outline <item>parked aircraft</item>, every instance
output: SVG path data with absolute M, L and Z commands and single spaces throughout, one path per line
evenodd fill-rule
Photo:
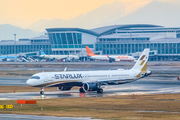
M 117 70 L 94 71 L 76 71 L 66 72 L 66 70 L 63 72 L 43 72 L 35 74 L 29 79 L 28 79 L 26 83 L 30 86 L 37 87 L 41 87 L 42 91 L 41 90 L 40 94 L 44 94 L 44 87 L 57 87 L 59 91 L 71 90 L 72 87 L 76 86 L 80 87 L 79 91 L 82 93 L 89 91 L 97 91 L 97 93 L 103 93 L 102 85 L 116 85 L 128 83 L 135 81 L 139 79 L 147 76 L 151 74 L 151 71 L 147 70 L 147 66 L 149 55 L 149 49 L 145 49 L 142 53 L 135 65 L 134 65 L 132 69 L 128 70 L 119 69 Z
M 135 60 L 137 59 L 132 56 L 127 56 L 113 55 L 108 56 L 110 55 L 98 55 L 93 53 L 87 45 L 86 47 L 87 55 L 92 59 L 104 61 L 114 62 L 127 61 L 132 61 L 130 62 L 137 61 Z
M 14 61 L 18 59 L 18 57 L 14 56 L 0 56 L 0 60 L 4 62 L 6 61 L 7 62 Z
M 46 55 L 41 49 L 40 51 L 40 58 L 42 58 L 54 60 L 57 59 L 55 60 L 68 59 L 77 60 L 80 58 L 76 55 Z

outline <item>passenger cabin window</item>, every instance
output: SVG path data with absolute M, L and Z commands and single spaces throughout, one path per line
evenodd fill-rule
M 31 79 L 40 79 L 40 77 L 38 76 L 32 76 Z

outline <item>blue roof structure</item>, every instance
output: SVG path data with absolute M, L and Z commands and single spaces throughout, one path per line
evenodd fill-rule
M 49 39 L 48 35 L 43 35 L 35 37 L 34 37 L 29 40 L 38 40 L 47 39 L 48 40 Z
M 77 31 L 86 33 L 96 36 L 100 36 L 109 32 L 116 29 L 125 29 L 136 28 L 140 28 L 144 27 L 142 28 L 155 27 L 164 27 L 162 26 L 157 25 L 145 24 L 129 24 L 131 25 L 127 24 L 129 25 L 114 25 L 102 27 L 97 28 L 88 30 L 87 29 L 77 28 L 50 28 L 46 29 L 48 33 L 49 32 L 53 32 L 66 31 Z
M 100 34 L 97 36 L 100 36 L 107 33 L 116 29 L 125 29 L 136 28 L 140 28 L 144 27 L 142 28 L 155 27 L 164 27 L 162 26 L 157 25 L 145 24 L 132 24 L 128 25 L 115 25 L 102 27 L 93 29 L 90 30 L 98 33 Z
M 78 28 L 50 28 L 46 29 L 47 31 L 48 32 L 53 32 L 66 31 L 77 31 L 86 33 L 96 36 L 98 36 L 98 33 L 94 32 L 90 30 Z

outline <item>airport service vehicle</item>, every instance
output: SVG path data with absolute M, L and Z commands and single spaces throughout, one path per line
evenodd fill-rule
M 46 55 L 41 49 L 40 51 L 40 58 L 47 59 L 55 60 L 56 58 L 56 60 L 67 59 L 77 60 L 80 58 L 76 55 Z
M 98 55 L 93 53 L 87 45 L 86 47 L 87 55 L 92 59 L 103 61 L 115 62 L 126 61 L 132 61 L 130 62 L 137 61 L 135 60 L 137 59 L 132 56 L 127 56 L 113 55 L 108 56 L 110 55 Z
M 34 59 L 31 57 L 20 56 L 21 63 L 22 62 L 38 62 L 38 60 L 36 59 Z
M 40 51 L 40 58 L 49 59 L 53 60 L 57 59 L 55 60 L 68 59 L 77 60 L 80 58 L 76 55 L 46 55 L 41 49 Z
M 149 49 L 145 49 L 136 63 L 131 70 L 126 70 L 121 69 L 115 70 L 95 71 L 78 71 L 66 72 L 66 68 L 63 72 L 43 72 L 35 74 L 29 79 L 28 79 L 26 83 L 30 86 L 35 87 L 41 87 L 42 89 L 43 90 L 39 93 L 44 95 L 44 87 L 56 87 L 61 91 L 71 90 L 72 87 L 76 86 L 80 87 L 79 91 L 82 93 L 89 91 L 97 91 L 97 93 L 103 93 L 102 85 L 116 85 L 133 82 L 139 79 L 147 76 L 151 74 L 151 73 L 152 72 L 147 70 L 147 66 L 149 55 Z

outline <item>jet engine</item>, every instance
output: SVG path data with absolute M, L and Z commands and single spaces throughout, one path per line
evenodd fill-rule
M 83 86 L 83 90 L 86 91 L 97 91 L 98 87 L 97 83 L 94 83 L 90 82 L 88 83 L 84 83 Z
M 60 86 L 62 87 L 58 87 L 56 88 L 60 91 L 66 91 L 71 90 L 72 87 L 70 86 Z

